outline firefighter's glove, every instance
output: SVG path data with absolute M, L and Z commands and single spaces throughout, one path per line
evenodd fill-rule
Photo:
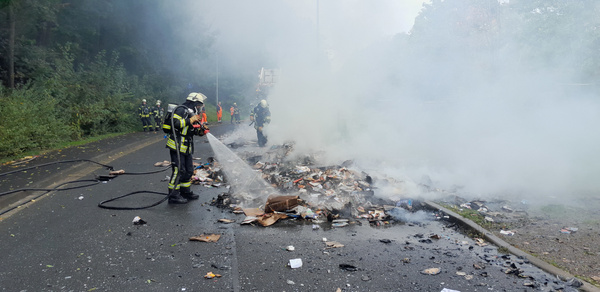
M 201 119 L 200 115 L 195 115 L 191 117 L 190 116 L 190 120 L 189 118 L 191 124 L 193 124 L 199 122 Z

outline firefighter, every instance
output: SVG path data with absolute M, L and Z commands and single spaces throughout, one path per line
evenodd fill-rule
M 223 110 L 221 104 L 221 102 L 218 102 L 218 104 L 216 108 L 217 114 L 217 122 L 220 123 L 222 122 L 222 114 Z
M 153 111 L 152 111 L 155 123 L 155 132 L 159 131 L 159 129 L 162 125 L 162 123 L 164 115 L 164 110 L 161 106 L 161 101 L 159 100 L 157 100 L 156 105 L 153 109 Z
M 150 117 L 150 108 L 146 103 L 146 99 L 142 99 L 142 103 L 139 108 L 138 110 L 139 116 L 142 122 L 143 126 L 143 130 L 144 132 L 148 131 L 152 131 L 153 126 L 152 125 Z
M 172 113 L 168 112 L 163 124 L 163 131 L 168 134 L 168 138 L 166 148 L 169 148 L 171 160 L 172 172 L 171 179 L 168 186 L 169 196 L 168 200 L 170 204 L 184 204 L 191 200 L 199 199 L 199 195 L 195 194 L 191 191 L 191 180 L 194 170 L 192 154 L 193 154 L 193 136 L 198 135 L 203 136 L 209 130 L 199 124 L 201 118 L 200 111 L 207 97 L 201 93 L 192 92 L 188 96 L 183 104 L 175 108 Z
M 267 138 L 263 132 L 263 127 L 270 123 L 271 116 L 267 101 L 263 99 L 252 111 L 250 115 L 250 119 L 254 125 L 257 132 L 258 143 L 259 147 L 264 147 L 267 142 Z
M 236 103 L 232 103 L 234 104 L 230 107 L 231 120 L 231 124 L 233 124 L 234 120 L 234 114 L 236 105 L 237 107 Z
M 233 109 L 234 119 L 235 119 L 237 124 L 240 124 L 240 111 L 236 103 L 234 103 L 233 105 L 234 111 Z

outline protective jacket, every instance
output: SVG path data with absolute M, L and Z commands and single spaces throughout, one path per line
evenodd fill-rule
M 150 111 L 151 113 L 150 107 L 146 104 L 141 104 L 138 110 L 139 116 L 141 118 L 149 118 L 150 116 Z
M 193 154 L 193 135 L 204 135 L 203 131 L 196 130 L 190 122 L 190 117 L 198 114 L 197 112 L 191 103 L 187 102 L 177 107 L 172 114 L 167 115 L 163 123 L 163 131 L 168 134 L 168 138 L 166 147 L 176 151 L 179 146 L 179 152 L 183 154 Z
M 254 121 L 254 126 L 256 129 L 270 123 L 271 118 L 271 114 L 269 109 L 268 106 L 263 108 L 259 103 L 252 111 L 250 115 L 250 119 Z
M 157 120 L 162 120 L 162 119 L 164 116 L 164 108 L 163 108 L 159 106 L 155 106 L 153 109 L 153 115 L 156 121 Z

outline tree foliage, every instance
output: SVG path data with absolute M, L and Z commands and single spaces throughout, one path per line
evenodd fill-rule
M 0 127 L 0 157 L 19 154 L 27 151 L 52 147 L 58 143 L 106 133 L 125 132 L 140 129 L 137 110 L 141 99 L 146 98 L 152 106 L 157 99 L 167 103 L 180 103 L 187 94 L 189 84 L 208 95 L 215 90 L 215 78 L 212 45 L 214 37 L 208 29 L 199 26 L 192 38 L 180 34 L 178 25 L 188 20 L 175 10 L 164 10 L 171 5 L 161 0 L 101 1 L 93 0 L 1 0 L 0 5 L 0 95 L 0 118 L 4 121 Z M 220 96 L 231 96 L 246 89 L 247 81 L 231 80 L 226 88 L 221 88 Z M 15 15 L 12 27 L 8 15 Z

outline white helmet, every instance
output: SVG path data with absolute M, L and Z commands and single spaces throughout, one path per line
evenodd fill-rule
M 187 100 L 195 102 L 199 102 L 204 103 L 204 102 L 207 98 L 206 96 L 201 93 L 200 93 L 193 92 L 188 95 Z
M 160 105 L 161 103 L 161 101 L 159 100 L 157 100 L 156 105 Z
M 142 99 L 142 102 L 145 103 L 146 101 L 146 99 Z
M 263 100 L 260 101 L 260 105 L 262 108 L 266 108 L 268 106 L 267 101 L 263 99 Z

